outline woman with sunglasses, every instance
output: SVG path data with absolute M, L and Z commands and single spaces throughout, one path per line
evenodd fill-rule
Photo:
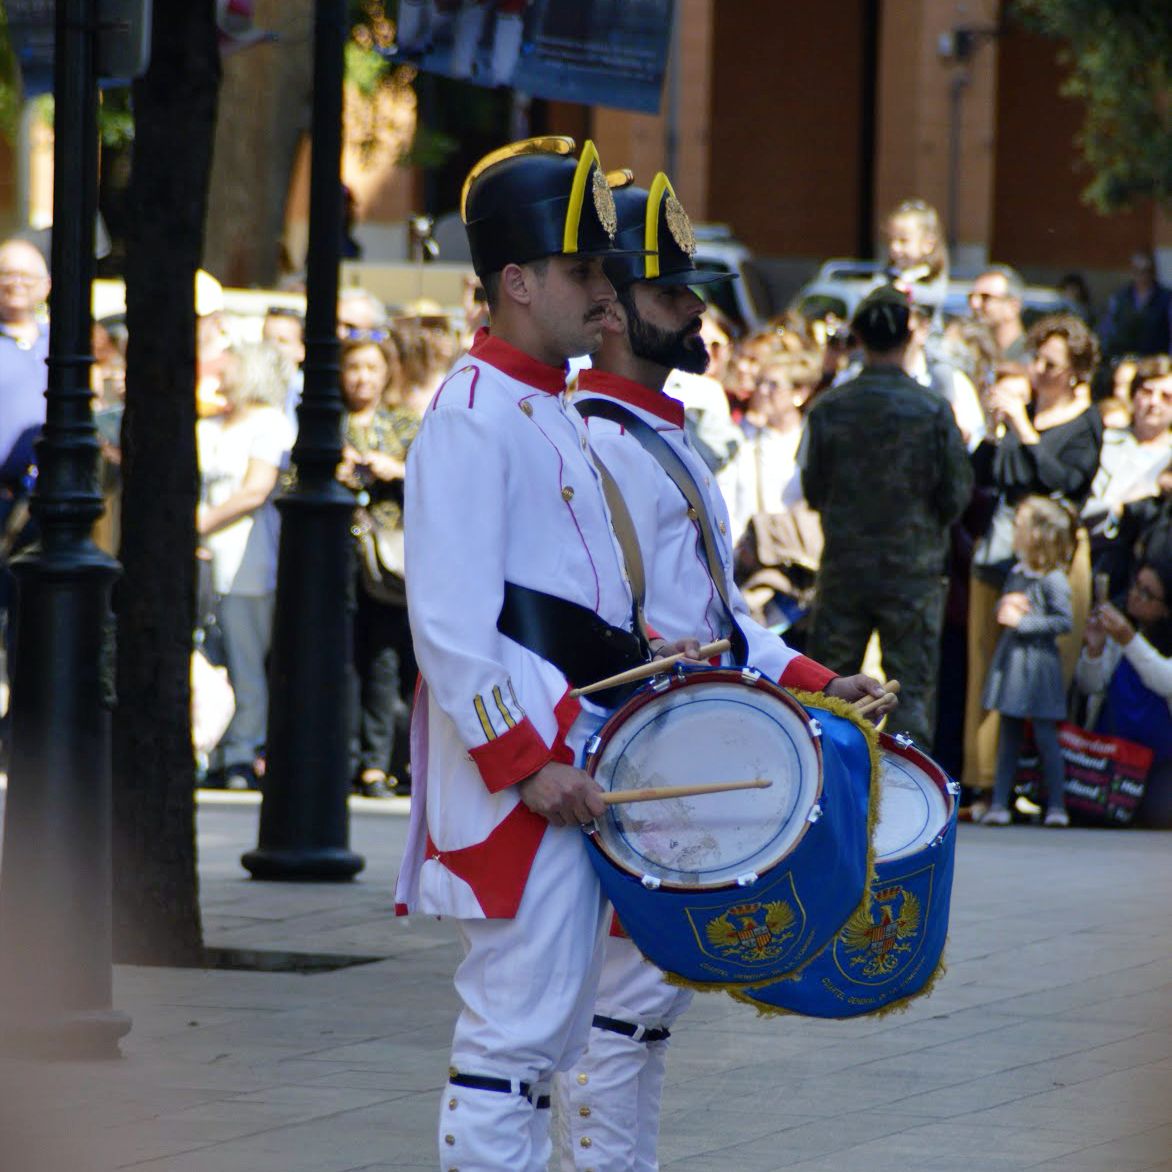
M 1155 755 L 1149 774 L 1145 796 L 1135 816 L 1138 824 L 1156 828 L 1172 828 L 1172 607 L 1172 562 L 1151 559 L 1141 562 L 1125 599 L 1123 612 L 1108 602 L 1098 605 L 1087 620 L 1083 650 L 1077 665 L 1076 680 L 1081 691 L 1102 700 L 1097 715 L 1090 721 L 1095 731 L 1116 735 L 1151 748 Z
M 354 492 L 376 523 L 394 529 L 402 528 L 402 495 L 406 455 L 419 427 L 419 418 L 403 406 L 404 381 L 399 346 L 388 330 L 379 341 L 354 336 L 342 343 L 340 357 L 340 385 L 346 413 L 342 461 L 337 478 Z M 359 571 L 355 573 L 354 660 L 357 688 L 354 792 L 367 797 L 388 797 L 393 787 L 405 791 L 406 740 L 409 688 L 415 677 L 414 659 L 405 605 L 397 605 L 376 596 Z

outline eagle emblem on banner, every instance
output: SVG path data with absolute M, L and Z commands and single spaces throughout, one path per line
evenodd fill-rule
M 794 935 L 794 926 L 797 918 L 793 907 L 783 899 L 765 903 L 747 902 L 730 907 L 705 925 L 705 936 L 714 953 L 728 959 L 736 959 L 743 962 L 759 962 L 772 960 L 781 955 Z
M 890 977 L 905 963 L 906 955 L 913 951 L 923 918 L 920 900 L 915 893 L 897 884 L 874 891 L 870 914 L 860 909 L 853 913 L 839 935 L 839 951 L 846 954 L 847 972 L 870 979 Z

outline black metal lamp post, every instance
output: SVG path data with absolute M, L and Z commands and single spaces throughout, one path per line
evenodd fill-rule
M 119 565 L 93 545 L 89 531 L 103 509 L 96 476 L 98 450 L 89 387 L 92 265 L 98 174 L 97 92 L 94 60 L 96 0 L 58 0 L 56 11 L 54 195 L 50 345 L 46 426 L 37 447 L 39 477 L 29 505 L 40 532 L 40 540 L 11 564 L 17 583 L 11 700 L 12 745 L 0 885 L 0 1047 L 11 1053 L 114 1056 L 131 1020 L 111 1007 L 110 717 L 112 669 L 110 593 Z
M 258 847 L 243 856 L 242 863 L 255 879 L 348 880 L 363 868 L 365 860 L 348 847 L 351 628 L 348 603 L 353 559 L 349 529 L 354 497 L 334 479 L 341 456 L 342 403 L 338 384 L 337 291 L 342 214 L 340 173 L 343 76 L 348 4 L 344 0 L 317 0 L 315 15 L 314 74 L 304 394 L 298 410 L 299 430 L 293 454 L 297 480 L 277 503 L 282 517 L 270 682 L 266 770 Z

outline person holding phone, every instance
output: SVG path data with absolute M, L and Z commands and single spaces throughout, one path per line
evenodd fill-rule
M 1095 731 L 1119 736 L 1151 748 L 1155 755 L 1149 772 L 1145 795 L 1134 817 L 1137 824 L 1153 828 L 1172 828 L 1172 608 L 1172 561 L 1150 557 L 1141 562 L 1120 609 L 1107 600 L 1098 602 L 1088 619 L 1075 678 L 1079 689 L 1093 698 L 1087 721 Z

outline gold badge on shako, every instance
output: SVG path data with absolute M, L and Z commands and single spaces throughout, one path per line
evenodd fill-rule
M 675 243 L 687 256 L 692 257 L 696 250 L 696 240 L 691 222 L 686 212 L 676 197 L 669 192 L 664 203 L 665 218 L 670 232 Z
M 611 189 L 605 176 L 597 166 L 592 173 L 592 191 L 595 210 L 601 224 L 608 236 L 613 238 L 617 229 L 617 210 Z

